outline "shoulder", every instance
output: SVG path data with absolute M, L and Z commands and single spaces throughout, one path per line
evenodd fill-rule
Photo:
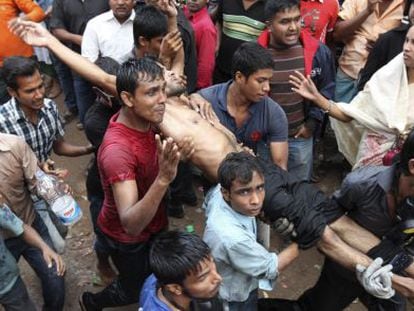
M 356 187 L 360 187 L 369 184 L 375 184 L 377 181 L 377 177 L 380 173 L 384 172 L 387 168 L 382 166 L 366 166 L 357 169 L 349 173 L 345 178 L 343 182 L 343 186 L 351 187 L 355 188 Z

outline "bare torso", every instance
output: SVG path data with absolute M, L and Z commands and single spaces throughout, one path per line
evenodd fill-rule
M 202 170 L 205 175 L 212 181 L 217 181 L 217 170 L 220 163 L 229 152 L 241 151 L 241 147 L 237 143 L 234 135 L 221 124 L 215 124 L 214 126 L 204 119 L 195 111 L 184 105 L 177 99 L 173 99 L 169 98 L 167 103 L 163 121 L 159 126 L 162 133 L 166 136 L 172 137 L 175 141 L 179 141 L 186 137 L 192 137 L 194 143 L 195 151 L 190 159 L 192 163 Z

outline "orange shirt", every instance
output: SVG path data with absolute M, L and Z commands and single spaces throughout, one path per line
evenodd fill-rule
M 5 57 L 12 56 L 33 56 L 33 48 L 18 37 L 11 33 L 8 28 L 8 22 L 14 18 L 18 17 L 21 12 L 25 13 L 26 17 L 30 20 L 37 22 L 42 21 L 45 17 L 44 11 L 32 0 L 0 0 L 0 66 L 2 66 L 3 60 Z
M 339 66 L 342 71 L 353 79 L 357 79 L 360 70 L 364 67 L 370 50 L 369 49 L 370 45 L 376 41 L 379 35 L 400 25 L 401 20 L 403 16 L 404 0 L 386 0 L 392 2 L 384 13 L 380 16 L 377 8 L 361 25 L 357 30 L 352 38 L 346 42 L 343 52 L 339 60 Z M 368 0 L 346 0 L 343 4 L 338 16 L 343 20 L 350 20 L 356 16 L 367 7 Z

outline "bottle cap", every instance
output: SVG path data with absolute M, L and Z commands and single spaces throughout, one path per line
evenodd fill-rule
M 194 233 L 195 232 L 194 227 L 191 223 L 189 226 L 188 224 L 185 228 L 186 232 L 190 233 Z

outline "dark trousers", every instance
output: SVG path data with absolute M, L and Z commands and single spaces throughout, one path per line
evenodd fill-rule
M 138 303 L 139 299 L 139 294 L 146 278 L 150 275 L 149 258 L 149 254 L 150 242 L 139 243 L 135 244 L 126 244 L 115 241 L 103 234 L 97 236 L 100 240 L 99 243 L 105 247 L 111 258 L 119 273 L 117 279 L 103 290 L 91 296 L 92 302 L 97 309 L 102 309 L 108 307 L 115 307 Z
M 29 296 L 25 285 L 22 280 L 19 276 L 12 288 L 6 293 L 0 296 L 0 303 L 5 309 L 5 311 L 37 311 L 32 301 Z
M 42 252 L 38 249 L 27 244 L 22 237 L 12 238 L 5 241 L 6 246 L 15 258 L 17 262 L 22 255 L 35 272 L 41 281 L 44 304 L 43 310 L 58 311 L 63 310 L 65 293 L 64 278 L 57 275 L 55 265 L 49 268 L 43 258 Z M 36 212 L 36 217 L 32 225 L 32 226 L 47 244 L 51 248 L 53 249 L 53 245 L 47 229 L 41 217 Z
M 192 182 L 193 184 L 193 179 L 190 164 L 187 162 L 179 162 L 177 173 L 176 177 L 170 185 L 169 191 L 170 199 L 172 204 L 181 204 L 184 197 L 188 197 L 194 192 Z

